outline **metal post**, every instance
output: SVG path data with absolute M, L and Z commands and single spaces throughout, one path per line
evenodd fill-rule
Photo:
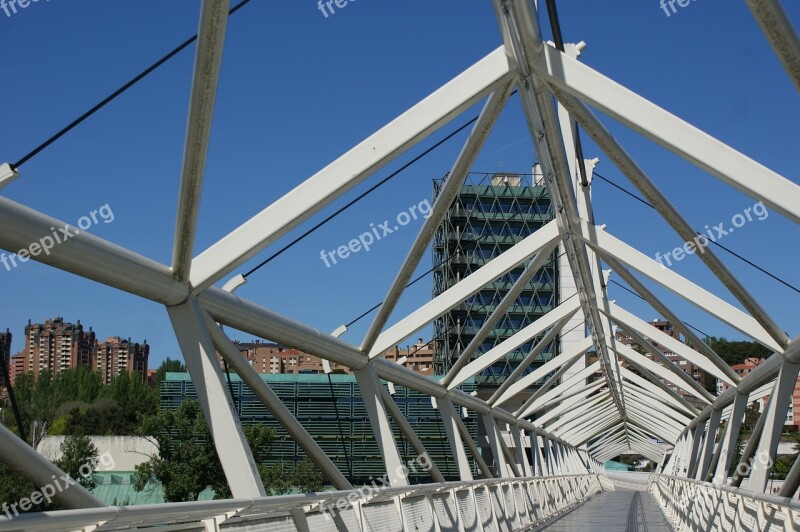
M 337 489 L 344 490 L 353 488 L 352 484 L 342 473 L 270 387 L 244 358 L 227 336 L 208 314 L 204 313 L 207 327 L 211 334 L 211 338 L 222 357 L 227 361 L 244 382 L 287 432 L 300 446 L 308 457 Z
M 694 431 L 691 450 L 690 451 L 687 470 L 685 476 L 688 478 L 693 478 L 697 466 L 700 449 L 700 445 L 703 439 L 705 424 L 698 424 Z
M 792 399 L 792 394 L 795 387 L 800 369 L 800 364 L 785 361 L 781 368 L 779 375 L 771 395 L 774 399 L 765 413 L 767 417 L 750 475 L 748 490 L 761 493 L 765 490 L 769 474 L 775 458 L 780 435 L 785 424 L 787 412 Z
M 775 394 L 771 394 L 768 399 L 767 403 L 755 426 L 752 431 L 751 436 L 742 454 L 731 481 L 731 486 L 736 487 L 740 487 L 744 477 L 739 466 L 744 465 L 742 469 L 749 470 L 750 466 L 750 461 L 756 451 L 759 440 L 763 432 L 767 417 L 767 414 L 771 407 Z
M 481 416 L 487 435 L 494 459 L 495 471 L 498 476 L 502 478 L 514 476 L 510 472 L 510 467 L 506 460 L 502 447 L 501 436 L 498 429 L 497 424 L 493 417 L 483 414 Z
M 716 434 L 720 423 L 722 412 L 718 410 L 713 411 L 708 425 L 704 448 L 701 455 L 701 460 L 698 466 L 695 479 L 700 480 L 704 480 L 707 474 L 711 464 L 711 461 L 714 451 L 716 439 Z
M 381 386 L 380 389 L 384 405 L 406 439 L 412 446 L 419 456 L 426 456 L 431 466 L 429 473 L 434 482 L 446 482 L 444 477 L 407 420 L 387 389 Z
M 234 498 L 263 497 L 266 493 L 250 448 L 243 434 L 238 415 L 218 364 L 213 343 L 204 322 L 204 313 L 194 298 L 190 298 L 186 303 L 167 309 L 193 383 L 221 464 Z
M 529 441 L 528 435 L 522 431 L 523 430 L 516 426 L 511 428 L 511 432 L 514 439 L 515 447 L 515 454 L 518 467 L 523 474 L 523 476 L 530 477 L 534 475 L 530 464 L 526 456 L 525 449 L 525 441 Z
M 463 443 L 457 422 L 457 415 L 451 401 L 447 398 L 441 398 L 436 401 L 438 407 L 440 411 L 443 423 L 450 447 L 454 457 L 459 476 L 462 481 L 472 481 L 473 477 L 468 459 L 465 452 Z
M 726 433 L 721 447 L 720 456 L 713 479 L 713 482 L 717 484 L 724 484 L 728 476 L 728 472 L 733 455 L 735 451 L 734 448 L 737 442 L 741 430 L 744 414 L 748 400 L 748 395 L 740 393 L 736 395 L 727 424 Z
M 382 385 L 371 365 L 354 372 L 377 443 L 386 468 L 387 475 L 391 486 L 408 486 L 407 470 L 399 453 L 389 420 L 385 410 L 379 389 Z

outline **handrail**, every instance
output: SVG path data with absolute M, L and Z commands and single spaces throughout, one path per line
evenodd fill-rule
M 213 522 L 216 530 L 223 521 L 232 520 L 265 519 L 264 514 L 290 516 L 295 520 L 336 511 L 336 507 L 345 501 L 347 508 L 360 512 L 365 508 L 392 500 L 403 501 L 409 499 L 440 497 L 467 490 L 471 498 L 475 498 L 475 490 L 487 489 L 491 491 L 521 488 L 528 496 L 527 502 L 520 508 L 520 500 L 515 500 L 507 515 L 502 515 L 494 519 L 519 519 L 525 515 L 529 526 L 549 520 L 578 505 L 605 488 L 602 475 L 586 473 L 539 477 L 496 478 L 459 482 L 452 482 L 376 488 L 375 483 L 354 489 L 302 494 L 236 499 L 97 508 L 26 514 L 11 518 L 0 516 L 0 531 L 13 530 L 42 531 L 55 529 L 90 530 L 100 526 L 135 528 L 178 523 Z M 431 507 L 431 515 L 435 518 L 435 513 Z
M 792 498 L 757 492 L 725 485 L 715 484 L 703 481 L 681 477 L 659 474 L 652 474 L 651 477 L 657 477 L 675 480 L 694 484 L 713 489 L 724 491 L 744 497 L 771 504 L 790 507 L 794 510 L 800 511 L 800 501 Z
M 786 497 L 778 496 L 687 478 L 658 474 L 654 474 L 649 477 L 648 487 L 667 517 L 676 529 L 707 530 L 732 529 L 741 530 L 797 530 L 797 519 L 800 514 L 800 502 Z

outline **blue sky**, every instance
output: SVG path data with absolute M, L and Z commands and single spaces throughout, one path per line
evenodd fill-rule
M 356 0 L 326 19 L 312 0 L 284 2 L 254 0 L 230 19 L 203 197 L 195 255 L 502 43 L 489 1 L 470 0 L 404 1 Z M 800 115 L 797 94 L 743 3 L 699 0 L 667 18 L 656 0 L 560 1 L 560 17 L 566 41 L 588 43 L 581 60 L 797 183 L 796 152 Z M 169 264 L 194 50 L 193 46 L 21 168 L 23 177 L 1 191 L 7 197 L 72 223 L 107 202 L 114 211 L 114 222 L 93 227 L 94 234 Z M 0 162 L 16 160 L 197 30 L 198 0 L 53 0 L 33 4 L 9 18 L 0 10 L 0 94 L 4 125 L 0 134 Z M 329 269 L 319 258 L 321 249 L 330 250 L 431 196 L 433 180 L 448 171 L 466 136 L 464 132 L 252 276 L 240 295 L 324 330 L 335 330 L 382 299 L 419 226 L 416 220 L 373 247 Z M 93 326 L 100 336 L 121 335 L 152 343 L 151 367 L 179 351 L 164 308 L 160 306 L 30 261 L 11 271 L 0 268 L 0 325 L 15 332 L 14 350 L 21 350 L 24 323 L 58 315 Z M 608 126 L 677 207 L 698 228 L 728 220 L 755 202 L 636 134 L 603 117 Z M 680 245 L 681 241 L 654 212 L 598 181 L 594 190 L 597 222 L 609 224 L 607 230 L 652 256 Z M 722 242 L 797 286 L 797 226 L 772 212 L 765 221 L 751 222 Z M 511 101 L 473 169 L 529 172 L 534 153 L 517 100 Z M 800 333 L 795 319 L 800 296 L 721 251 L 721 256 L 742 278 L 791 337 Z M 476 107 L 410 151 L 247 265 L 251 266 L 476 114 Z M 739 334 L 656 286 L 654 290 L 686 320 L 711 335 L 737 338 Z M 694 256 L 673 268 L 733 303 L 733 299 Z M 431 282 L 426 279 L 407 292 L 390 322 L 395 321 L 430 298 Z M 584 134 L 584 155 L 602 159 L 597 172 L 631 188 Z M 654 311 L 614 285 L 609 295 L 646 319 L 656 318 Z M 358 344 L 369 322 L 366 318 L 343 337 Z M 784 2 L 796 27 L 800 25 L 800 5 Z M 419 272 L 429 269 L 432 257 L 426 255 Z

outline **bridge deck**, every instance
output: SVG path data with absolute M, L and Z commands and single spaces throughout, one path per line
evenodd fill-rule
M 603 492 L 597 495 L 584 505 L 547 526 L 545 530 L 553 532 L 561 531 L 590 530 L 602 530 L 606 532 L 624 531 L 629 532 L 639 531 L 656 532 L 673 530 L 652 495 L 646 492 L 619 489 L 615 491 Z

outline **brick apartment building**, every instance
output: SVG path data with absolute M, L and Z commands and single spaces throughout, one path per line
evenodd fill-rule
M 288 348 L 272 343 L 258 341 L 247 343 L 234 341 L 235 345 L 256 371 L 262 374 L 324 374 L 324 367 L 321 358 L 293 348 Z M 403 365 L 409 369 L 425 375 L 433 375 L 433 347 L 419 339 L 416 344 L 404 347 L 396 346 L 386 351 L 383 356 L 394 362 L 403 359 Z M 350 368 L 331 362 L 331 370 L 338 373 L 351 373 Z M 222 359 L 218 352 L 217 356 L 222 368 Z
M 104 342 L 98 343 L 94 369 L 101 372 L 103 384 L 109 384 L 114 377 L 125 372 L 130 374 L 137 373 L 146 377 L 150 347 L 146 341 L 139 343 L 132 342 L 130 338 L 124 339 L 117 337 L 110 337 Z
M 112 338 L 99 344 L 95 333 L 90 326 L 87 332 L 79 320 L 75 324 L 67 322 L 61 317 L 56 317 L 39 324 L 34 324 L 29 320 L 25 330 L 25 345 L 23 351 L 10 357 L 10 380 L 13 385 L 17 375 L 31 371 L 36 379 L 42 371 L 48 370 L 54 373 L 83 366 L 103 372 L 103 383 L 110 382 L 111 378 L 123 371 L 146 374 L 149 351 L 149 347 L 146 343 L 134 344 L 127 340 Z
M 32 324 L 30 320 L 25 328 L 25 344 L 24 351 L 13 356 L 11 381 L 13 385 L 17 374 L 32 371 L 35 379 L 43 370 L 49 370 L 54 373 L 67 369 L 82 366 L 91 367 L 96 351 L 96 338 L 91 326 L 87 332 L 79 321 L 75 324 L 65 322 L 62 317 L 47 320 L 42 324 Z
M 647 338 L 652 344 L 657 349 L 668 359 L 689 375 L 702 386 L 705 386 L 705 372 L 699 367 L 691 363 L 669 350 L 664 346 Z M 648 323 L 662 332 L 683 343 L 684 341 L 680 334 L 669 321 L 663 320 L 654 320 Z M 641 349 L 631 337 L 627 335 L 621 330 L 617 329 L 615 333 L 616 340 L 624 344 L 641 352 Z M 667 382 L 670 387 L 679 394 L 683 396 L 690 396 L 681 388 L 674 385 L 673 383 Z M 653 359 L 652 355 L 646 352 L 645 357 Z

